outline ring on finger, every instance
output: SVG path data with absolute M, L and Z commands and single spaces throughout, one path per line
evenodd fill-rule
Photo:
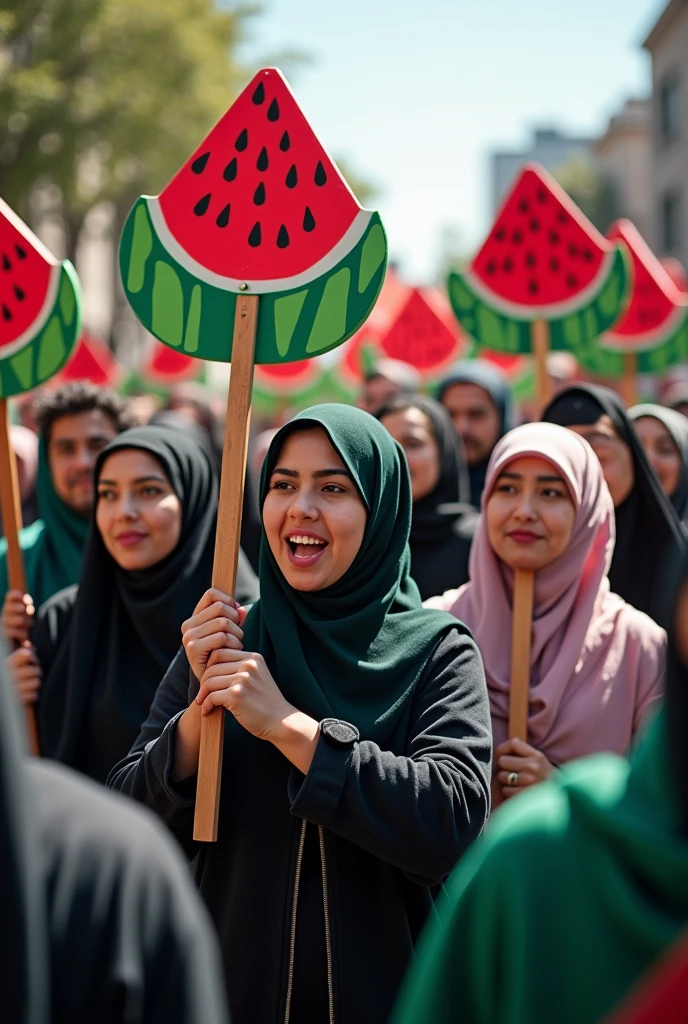
M 512 772 L 508 773 L 507 780 L 507 786 L 514 787 L 518 786 L 518 782 L 519 776 L 517 772 Z

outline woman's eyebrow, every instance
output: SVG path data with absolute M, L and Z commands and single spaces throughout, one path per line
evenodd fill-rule
M 314 471 L 312 475 L 313 479 L 318 479 L 335 475 L 343 476 L 351 480 L 352 478 L 351 473 L 345 468 L 341 467 L 339 468 L 328 468 Z
M 555 482 L 564 484 L 565 482 L 564 478 L 558 475 L 537 475 L 537 482 Z
M 164 477 L 152 474 L 150 474 L 136 479 L 130 482 L 134 485 L 138 485 L 146 482 L 153 481 L 165 484 L 169 483 Z M 100 478 L 97 485 L 118 486 L 120 481 L 103 478 Z

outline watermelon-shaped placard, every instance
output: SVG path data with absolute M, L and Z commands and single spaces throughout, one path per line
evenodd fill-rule
M 230 361 L 236 297 L 241 293 L 260 296 L 255 356 L 256 363 L 279 363 L 312 357 L 339 345 L 362 325 L 372 308 L 383 281 L 387 256 L 386 238 L 378 213 L 363 210 L 311 129 L 281 73 L 275 69 L 261 70 L 158 197 L 140 197 L 128 216 L 120 246 L 121 275 L 128 299 L 143 325 L 164 343 L 202 359 Z
M 536 165 L 525 166 L 504 202 L 485 242 L 465 274 L 450 273 L 448 285 L 449 298 L 458 321 L 479 345 L 507 352 L 528 354 L 531 350 L 531 327 L 536 320 L 548 322 L 550 348 L 582 352 L 595 345 L 598 336 L 611 327 L 623 311 L 630 283 L 629 259 L 622 247 L 605 239 L 546 171 Z
M 98 386 L 107 387 L 112 387 L 116 385 L 121 374 L 121 369 L 105 341 L 98 337 L 83 331 L 67 363 L 54 379 L 53 384 L 58 385 L 73 381 L 88 381 Z
M 144 377 L 156 383 L 164 386 L 192 379 L 199 375 L 201 366 L 194 358 L 187 355 L 182 351 L 161 344 L 156 340 L 153 344 L 141 371 Z
M 621 319 L 599 338 L 599 348 L 588 350 L 581 359 L 589 370 L 607 376 L 622 376 L 625 368 L 623 356 L 634 356 L 635 372 L 646 373 L 661 373 L 688 356 L 688 297 L 681 292 L 663 265 L 652 252 L 630 220 L 621 219 L 613 223 L 606 236 L 613 241 L 622 241 L 630 252 L 633 264 L 633 286 L 629 303 Z
M 254 386 L 264 394 L 277 395 L 297 395 L 306 391 L 316 385 L 323 373 L 323 366 L 316 358 L 295 362 L 272 364 L 261 364 L 256 367 L 254 378 Z
M 387 357 L 406 362 L 416 368 L 424 380 L 434 380 L 460 356 L 463 339 L 444 295 L 436 289 L 423 289 L 415 287 L 411 289 L 404 304 L 385 333 L 380 340 L 380 350 Z
M 688 276 L 685 269 L 680 261 L 675 257 L 661 257 L 660 262 L 675 284 L 679 291 L 688 293 Z
M 0 199 L 0 397 L 4 398 L 30 390 L 46 381 L 62 368 L 67 361 L 79 335 L 81 320 L 81 295 L 77 275 L 70 261 L 58 261 L 4 201 Z

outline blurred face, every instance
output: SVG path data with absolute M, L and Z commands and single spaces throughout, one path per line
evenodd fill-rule
M 572 426 L 568 428 L 585 438 L 594 450 L 600 462 L 615 508 L 619 507 L 631 492 L 634 484 L 634 474 L 633 463 L 630 449 L 618 434 L 609 417 L 604 414 L 596 424 L 588 425 Z
M 546 460 L 533 457 L 516 458 L 506 466 L 497 480 L 486 506 L 486 523 L 490 545 L 499 558 L 513 569 L 528 569 L 536 571 L 550 564 L 564 552 L 570 540 L 575 520 L 575 508 L 566 483 L 556 468 Z
M 59 497 L 73 510 L 84 517 L 89 516 L 94 500 L 93 470 L 100 451 L 115 437 L 117 432 L 110 418 L 98 409 L 82 413 L 62 416 L 53 422 L 47 449 L 48 461 L 54 488 Z
M 476 384 L 468 383 L 461 383 L 450 386 L 442 396 L 442 402 L 451 416 L 456 430 L 463 440 L 469 465 L 475 464 L 487 459 L 499 438 L 501 430 L 501 422 L 499 413 L 488 392 Z
M 410 474 L 413 499 L 414 503 L 432 492 L 437 485 L 440 475 L 440 453 L 429 418 L 420 409 L 410 408 L 387 414 L 381 421 L 390 434 L 404 449 Z
M 400 389 L 398 385 L 382 376 L 376 376 L 364 382 L 361 393 L 357 402 L 358 407 L 374 415 L 380 409 L 385 405 L 390 398 L 399 393 Z
M 263 507 L 263 523 L 268 543 L 281 572 L 290 586 L 299 591 L 316 591 L 331 586 L 344 575 L 353 562 L 361 546 L 367 519 L 367 511 L 348 470 L 321 428 L 293 433 L 285 442 L 270 479 L 268 492 Z
M 677 600 L 675 612 L 675 636 L 677 651 L 681 660 L 685 666 L 688 666 L 688 585 L 684 585 L 680 591 Z
M 635 421 L 635 426 L 648 459 L 658 478 L 665 494 L 671 498 L 678 486 L 682 466 L 680 453 L 671 435 L 665 426 L 654 417 L 646 416 Z
M 96 522 L 106 548 L 121 568 L 127 571 L 143 570 L 158 564 L 174 550 L 181 534 L 182 516 L 181 504 L 159 462 L 148 453 L 134 449 L 126 449 L 110 455 L 104 463 L 98 484 Z

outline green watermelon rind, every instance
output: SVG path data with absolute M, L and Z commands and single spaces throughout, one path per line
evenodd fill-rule
M 69 261 L 62 261 L 54 301 L 47 316 L 41 315 L 41 325 L 35 335 L 29 339 L 21 350 L 5 356 L 0 352 L 0 397 L 5 398 L 24 393 L 46 382 L 63 368 L 71 356 L 81 331 L 81 289 L 75 269 Z
M 688 360 L 688 311 L 686 311 L 682 323 L 662 345 L 642 351 L 631 350 L 627 354 L 634 355 L 636 372 L 642 374 L 661 375 L 672 367 Z M 625 354 L 617 350 L 613 351 L 599 345 L 580 354 L 578 359 L 584 367 L 592 373 L 603 377 L 616 378 L 622 377 L 626 370 Z
M 148 205 L 149 197 L 139 198 L 132 208 L 123 229 L 120 245 L 120 270 L 125 293 L 134 312 L 145 328 L 166 345 L 202 359 L 224 362 L 231 361 L 232 334 L 237 293 L 199 279 L 173 258 L 157 235 Z M 383 283 L 387 260 L 387 241 L 379 215 L 373 212 L 363 234 L 346 255 L 319 277 L 298 287 L 260 295 L 255 356 L 255 363 L 277 363 L 290 362 L 322 354 L 340 345 L 360 328 L 373 308 Z
M 531 325 L 536 318 L 549 319 L 550 349 L 570 351 L 578 357 L 597 346 L 600 334 L 610 329 L 618 320 L 628 300 L 631 277 L 630 257 L 624 248 L 616 247 L 607 275 L 599 280 L 599 288 L 593 296 L 587 293 L 580 307 L 571 311 L 564 317 L 550 319 L 530 307 L 518 318 L 503 313 L 489 305 L 472 289 L 467 275 L 451 272 L 448 279 L 448 295 L 455 316 L 463 329 L 480 346 L 504 352 L 527 355 L 532 354 Z
M 621 354 L 626 353 L 635 354 L 648 351 L 670 343 L 674 337 L 683 327 L 688 311 L 688 305 L 675 305 L 664 321 L 652 330 L 632 335 L 624 335 L 616 333 L 613 329 L 604 333 L 600 338 L 600 344 L 605 350 Z

